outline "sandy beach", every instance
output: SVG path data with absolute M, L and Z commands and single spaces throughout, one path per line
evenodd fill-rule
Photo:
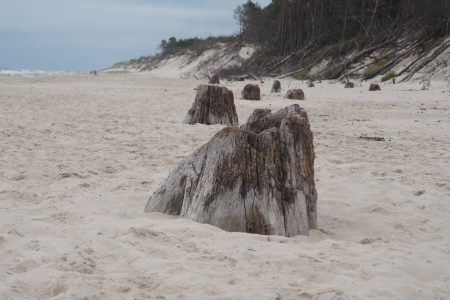
M 261 85 L 263 102 L 240 100 L 240 91 L 246 82 L 223 83 L 233 91 L 240 123 L 244 123 L 254 108 L 269 108 L 274 111 L 296 102 L 308 111 L 315 141 L 319 230 L 310 231 L 310 235 L 291 238 L 225 232 L 215 227 L 161 214 L 147 214 L 143 211 L 149 197 L 183 158 L 210 139 L 223 126 L 185 125 L 182 121 L 195 97 L 195 89 L 201 81 L 174 79 L 159 79 L 146 75 L 102 75 L 98 76 L 63 76 L 22 78 L 0 77 L 0 299 L 331 299 L 450 299 L 450 88 L 448 83 L 432 81 L 431 89 L 422 91 L 420 83 L 382 84 L 382 92 L 368 92 L 368 83 L 357 83 L 355 89 L 344 89 L 341 83 L 322 82 L 310 89 L 302 81 L 282 80 L 283 92 L 289 87 L 302 87 L 305 91 L 307 101 L 291 101 L 270 92 L 272 79 Z M 384 141 L 367 141 L 362 137 L 383 137 Z

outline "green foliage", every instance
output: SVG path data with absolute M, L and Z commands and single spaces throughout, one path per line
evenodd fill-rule
M 389 72 L 382 77 L 381 81 L 384 82 L 389 80 L 395 77 L 396 77 L 396 73 L 395 71 L 391 71 Z
M 167 40 L 162 40 L 159 47 L 163 55 L 164 54 L 170 54 L 178 52 L 178 51 L 187 49 L 199 52 L 201 52 L 205 50 L 209 47 L 217 43 L 228 43 L 236 41 L 236 37 L 232 36 L 219 36 L 215 37 L 199 38 L 198 37 L 183 39 L 176 39 L 175 37 L 171 37 Z
M 385 65 L 389 62 L 389 58 L 387 57 L 370 64 L 364 71 L 364 76 L 367 76 L 376 72 Z
M 176 50 L 178 50 L 191 47 L 192 46 L 200 41 L 200 39 L 196 37 L 195 38 L 181 39 L 178 40 L 174 37 L 170 37 L 168 41 L 166 40 L 162 40 L 160 45 L 159 47 L 162 51 L 164 53 Z
M 282 4 L 283 0 L 273 0 L 269 5 L 264 8 L 254 1 L 248 0 L 246 3 L 237 7 L 234 12 L 234 18 L 238 21 L 240 28 L 240 35 L 241 39 L 247 42 L 261 45 L 269 43 L 273 38 L 275 36 L 278 29 L 278 21 L 281 14 Z
M 293 80 L 294 79 L 299 80 L 307 80 L 309 81 L 313 79 L 305 72 L 299 72 L 292 75 Z
M 245 74 L 247 74 L 246 73 L 245 69 L 240 66 L 234 65 L 235 66 L 231 66 L 218 70 L 217 74 L 218 74 L 220 78 L 230 78 L 234 76 L 239 76 Z

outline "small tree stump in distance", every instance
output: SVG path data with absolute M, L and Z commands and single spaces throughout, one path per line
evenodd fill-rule
M 345 87 L 346 88 L 354 88 L 354 83 L 352 82 L 346 82 Z
M 381 91 L 381 89 L 379 85 L 380 84 L 370 84 L 369 91 Z
M 292 90 L 288 90 L 285 96 L 285 98 L 295 100 L 305 100 L 305 96 L 303 90 L 301 89 L 290 89 Z
M 227 127 L 216 134 L 212 139 L 189 156 L 170 174 L 163 184 L 151 197 L 145 209 L 146 212 L 158 212 L 185 217 L 197 222 L 210 224 L 227 231 L 286 236 L 307 235 L 309 230 L 317 228 L 317 193 L 315 188 L 313 135 L 310 129 L 307 113 L 297 105 L 292 105 L 273 114 L 267 115 L 263 110 L 253 114 L 253 122 L 239 127 Z
M 222 124 L 232 126 L 236 126 L 239 124 L 235 106 L 233 93 L 225 87 L 214 85 L 200 85 L 197 89 L 197 94 L 194 102 L 192 106 L 184 120 L 184 123 L 192 125 L 198 123 L 209 125 L 218 124 Z
M 209 80 L 209 84 L 220 84 L 219 76 L 216 74 L 212 76 L 211 76 Z
M 242 92 L 242 98 L 246 100 L 260 100 L 260 90 L 259 85 L 255 84 L 247 84 L 244 88 Z
M 308 83 L 308 87 L 313 88 L 311 87 L 315 87 L 315 85 L 313 81 L 311 81 Z
M 275 80 L 273 83 L 273 85 L 271 91 L 273 93 L 277 93 L 281 92 L 281 84 L 279 80 Z

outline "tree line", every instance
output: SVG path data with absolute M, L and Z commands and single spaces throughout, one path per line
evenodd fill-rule
M 211 36 L 206 38 L 202 38 L 194 37 L 195 38 L 178 39 L 174 37 L 171 37 L 167 40 L 165 39 L 160 42 L 159 48 L 162 54 L 171 54 L 179 52 L 177 51 L 188 49 L 188 50 L 201 52 L 205 50 L 209 47 L 217 43 L 225 43 L 234 42 L 237 38 L 234 36 L 217 36 L 215 37 Z
M 275 54 L 285 55 L 306 47 L 316 47 L 322 45 L 334 44 L 352 39 L 359 40 L 363 42 L 387 39 L 394 39 L 402 36 L 427 35 L 442 36 L 448 33 L 450 28 L 450 0 L 308 0 L 274 0 L 265 8 L 260 7 L 256 2 L 250 0 L 235 10 L 235 17 L 240 26 L 239 38 L 243 41 L 264 46 Z

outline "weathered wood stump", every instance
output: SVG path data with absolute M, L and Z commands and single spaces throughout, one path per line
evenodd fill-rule
M 273 93 L 277 93 L 281 92 L 281 84 L 279 80 L 275 80 L 273 83 L 273 85 L 271 91 Z
M 301 89 L 290 89 L 292 90 L 288 90 L 285 96 L 285 98 L 295 100 L 305 100 L 305 96 L 303 90 Z
M 197 94 L 194 102 L 191 108 L 185 118 L 183 123 L 192 125 L 198 123 L 209 125 L 217 124 L 221 124 L 233 126 L 237 126 L 239 124 L 235 106 L 233 93 L 225 87 L 214 85 L 200 85 L 197 90 Z
M 345 87 L 346 88 L 354 88 L 354 83 L 352 82 L 346 82 Z
M 219 76 L 216 74 L 212 76 L 211 76 L 209 80 L 209 84 L 220 84 Z
M 255 84 L 247 84 L 244 88 L 242 92 L 242 98 L 246 100 L 260 100 L 260 89 L 259 85 Z
M 247 121 L 247 125 L 248 124 L 252 123 L 269 115 L 271 115 L 271 110 L 269 109 L 255 109 L 254 111 L 249 117 Z
M 313 88 L 311 87 L 315 87 L 315 85 L 313 81 L 311 81 L 308 83 L 308 87 Z
M 381 91 L 381 89 L 379 85 L 380 84 L 370 84 L 369 91 Z
M 185 217 L 198 222 L 210 224 L 227 231 L 288 236 L 307 235 L 309 230 L 317 228 L 317 195 L 314 178 L 314 158 L 313 137 L 306 112 L 297 105 L 292 105 L 274 114 L 258 111 L 250 119 L 254 121 L 239 127 L 228 127 L 217 133 L 212 139 L 189 156 L 170 174 L 163 184 L 151 197 L 145 209 L 146 212 L 158 212 Z

